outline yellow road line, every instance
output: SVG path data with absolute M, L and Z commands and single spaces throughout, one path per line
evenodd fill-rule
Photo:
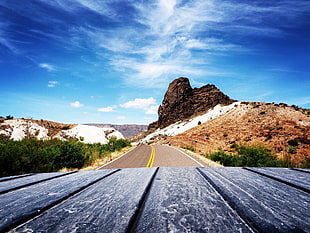
M 147 167 L 152 167 L 154 163 L 155 157 L 155 152 L 156 154 L 154 146 L 150 146 L 152 150 L 150 156 L 149 160 L 146 166 Z

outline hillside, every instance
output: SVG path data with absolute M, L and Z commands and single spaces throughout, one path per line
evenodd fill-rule
M 310 158 L 310 110 L 300 109 L 291 106 L 257 102 L 243 102 L 236 104 L 226 113 L 219 115 L 193 127 L 184 132 L 173 134 L 170 136 L 159 133 L 160 137 L 154 138 L 157 142 L 169 144 L 176 146 L 193 148 L 195 151 L 205 155 L 221 150 L 231 153 L 235 153 L 234 144 L 242 145 L 243 144 L 248 145 L 259 144 L 268 147 L 280 159 L 287 159 L 297 166 L 303 166 Z M 179 129 L 184 123 L 179 123 Z
M 91 126 L 74 124 L 65 124 L 49 121 L 43 120 L 21 119 L 12 119 L 6 120 L 2 118 L 0 126 L 0 134 L 10 139 L 19 140 L 23 139 L 23 138 L 32 136 L 41 139 L 58 138 L 62 140 L 71 139 L 76 139 L 86 143 L 107 143 L 109 138 L 113 136 L 119 139 L 124 137 L 120 132 L 115 129 L 110 127 L 100 128 L 95 126 Z
M 209 155 L 214 152 L 221 151 L 228 153 L 235 153 L 237 145 L 243 145 L 247 146 L 260 145 L 267 148 L 280 159 L 291 162 L 295 167 L 310 166 L 310 110 L 297 107 L 293 105 L 256 102 L 238 102 L 231 99 L 214 86 L 209 84 L 200 88 L 191 89 L 188 79 L 184 78 L 178 78 L 170 84 L 158 112 L 159 116 L 159 120 L 150 124 L 147 132 L 141 133 L 134 138 L 140 143 L 163 143 L 186 148 L 190 148 L 203 155 Z

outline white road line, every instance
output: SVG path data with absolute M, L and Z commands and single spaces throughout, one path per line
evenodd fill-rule
M 198 164 L 200 165 L 198 166 L 204 167 L 204 165 L 192 157 L 181 150 L 177 148 L 166 145 L 167 146 L 173 148 L 177 150 L 188 157 L 189 158 L 191 159 Z
M 124 154 L 117 158 L 109 162 L 108 163 L 101 166 L 95 169 L 95 170 L 99 170 L 106 166 L 119 159 L 127 154 L 136 148 L 136 146 L 134 147 L 130 150 Z

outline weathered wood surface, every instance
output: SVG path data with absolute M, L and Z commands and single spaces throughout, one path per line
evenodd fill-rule
M 0 189 L 2 193 L 0 197 L 0 232 L 152 232 L 310 232 L 310 197 L 309 190 L 310 170 L 306 169 L 300 170 L 269 168 L 164 168 L 145 168 L 119 169 L 69 173 L 55 173 L 13 177 L 0 179 Z
M 0 183 L 0 194 L 2 194 L 11 191 L 21 188 L 38 183 L 48 180 L 58 177 L 64 176 L 73 173 L 71 172 L 62 172 L 64 173 L 58 172 L 60 173 L 47 173 L 35 174 L 27 176 L 20 176 L 13 178 L 15 179 L 4 180 L 4 181 Z M 22 178 L 23 179 L 18 179 L 18 178 Z
M 215 170 L 202 168 L 201 170 L 209 182 L 214 184 L 213 185 L 233 209 L 249 224 L 255 229 L 260 232 L 301 232 L 310 227 L 310 194 L 277 181 L 244 169 L 226 168 L 219 168 Z
M 305 191 L 306 192 L 310 193 L 310 177 L 309 173 L 303 172 L 301 172 L 297 170 L 281 168 L 245 168 L 247 169 L 255 172 L 259 174 L 264 175 L 272 179 L 274 179 L 292 186 Z

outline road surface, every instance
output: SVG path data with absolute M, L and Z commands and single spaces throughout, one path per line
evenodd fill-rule
M 202 162 L 198 161 L 182 152 L 172 147 L 167 146 L 163 145 L 150 145 L 152 146 L 144 145 L 140 145 L 135 148 L 124 155 L 115 160 L 110 163 L 103 166 L 99 169 L 129 168 L 146 167 L 197 167 L 206 166 Z

